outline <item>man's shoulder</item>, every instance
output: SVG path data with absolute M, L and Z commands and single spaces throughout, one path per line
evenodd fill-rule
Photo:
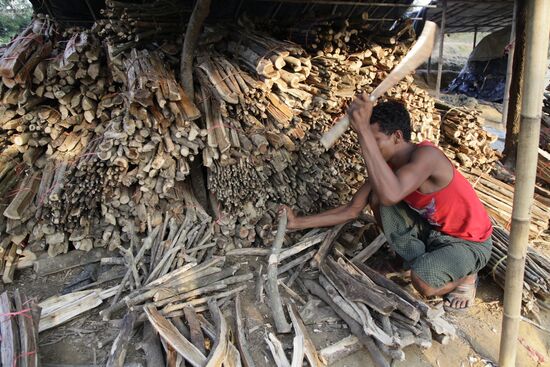
M 431 144 L 430 145 L 424 144 L 416 144 L 416 149 L 412 153 L 411 158 L 415 160 L 417 159 L 422 160 L 438 160 L 442 158 L 447 159 L 447 158 L 443 151 L 436 146 Z

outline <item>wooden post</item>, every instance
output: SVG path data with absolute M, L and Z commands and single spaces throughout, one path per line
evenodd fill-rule
M 193 72 L 193 62 L 195 50 L 203 23 L 209 13 L 211 0 L 197 0 L 195 6 L 188 23 L 184 39 L 181 58 L 180 77 L 182 83 L 186 94 L 194 101 Z
M 442 76 L 443 60 L 444 43 L 445 27 L 446 18 L 447 4 L 447 0 L 442 0 L 442 14 L 440 28 L 439 46 L 438 67 L 435 96 L 436 99 L 439 99 L 440 95 L 441 81 Z
M 517 159 L 516 181 L 512 214 L 511 241 L 508 252 L 504 299 L 504 307 L 499 359 L 500 367 L 511 367 L 516 365 L 516 356 L 517 340 L 521 310 L 524 271 L 531 213 L 530 209 L 533 201 L 540 130 L 542 101 L 546 68 L 548 44 L 548 36 L 550 29 L 550 0 L 528 0 L 527 4 L 526 41 L 525 87 L 522 99 L 522 106 Z
M 520 113 L 522 96 L 524 89 L 524 80 L 526 36 L 527 9 L 526 2 L 522 1 L 516 2 L 517 8 L 515 31 L 515 39 L 511 82 L 509 95 L 508 107 L 508 111 L 506 115 L 506 132 L 502 163 L 509 168 L 514 169 L 516 161 L 520 119 Z
M 430 75 L 431 71 L 431 66 L 432 62 L 431 55 L 428 60 L 427 67 L 426 82 L 429 86 Z
M 508 52 L 507 68 L 505 84 L 505 89 L 503 97 L 502 122 L 504 124 L 506 124 L 507 115 L 510 96 L 510 91 L 512 75 L 513 64 L 515 44 L 516 17 L 518 5 L 516 0 L 514 2 L 512 22 L 511 28 L 510 41 L 511 46 Z
M 478 26 L 476 26 L 478 25 L 474 26 L 474 30 L 473 43 L 473 49 L 475 49 L 477 42 L 477 38 Z

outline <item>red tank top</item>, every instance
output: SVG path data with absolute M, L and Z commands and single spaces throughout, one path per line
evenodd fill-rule
M 422 193 L 416 190 L 403 199 L 407 204 L 441 232 L 454 237 L 476 242 L 482 242 L 488 239 L 492 233 L 492 225 L 485 209 L 469 182 L 457 171 L 455 167 L 451 164 L 453 168 L 453 177 L 450 183 L 441 190 L 427 194 Z M 429 146 L 439 149 L 431 143 L 427 141 L 423 141 L 418 146 Z

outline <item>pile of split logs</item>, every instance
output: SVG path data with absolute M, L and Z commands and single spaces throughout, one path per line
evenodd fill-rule
M 484 120 L 480 115 L 480 111 L 459 107 L 453 107 L 438 101 L 435 107 L 443 114 L 441 126 L 442 137 L 440 144 L 448 157 L 456 162 L 458 166 L 465 168 L 475 168 L 485 172 L 490 171 L 496 161 L 500 160 L 500 153 L 491 147 L 491 144 L 496 141 L 497 137 L 490 134 L 483 129 Z
M 232 249 L 223 256 L 212 256 L 212 225 L 208 218 L 199 226 L 193 226 L 193 218 L 187 217 L 184 225 L 177 227 L 170 218 L 160 225 L 149 229 L 147 237 L 140 243 L 123 250 L 124 258 L 112 258 L 100 253 L 94 260 L 113 267 L 109 273 L 118 267 L 125 270 L 110 278 L 118 284 L 110 288 L 97 288 L 101 283 L 93 283 L 67 294 L 46 299 L 39 304 L 42 309 L 39 330 L 44 331 L 65 323 L 99 306 L 110 299 L 111 305 L 99 313 L 106 320 L 122 316 L 117 337 L 100 340 L 102 345 L 112 343 L 106 366 L 113 366 L 124 361 L 135 329 L 143 325 L 143 347 L 149 365 L 182 365 L 183 360 L 193 365 L 203 365 L 207 362 L 244 363 L 251 366 L 260 363 L 249 345 L 250 335 L 247 311 L 256 300 L 264 305 L 264 288 L 268 297 L 266 301 L 272 313 L 274 329 L 266 334 L 265 350 L 269 349 L 277 366 L 290 365 L 282 341 L 281 334 L 294 333 L 292 359 L 295 366 L 301 366 L 304 357 L 313 365 L 324 365 L 347 353 L 351 353 L 362 346 L 367 348 L 377 366 L 390 366 L 386 359 L 405 360 L 404 347 L 413 344 L 429 349 L 433 339 L 446 344 L 455 334 L 455 328 L 444 319 L 442 308 L 433 308 L 414 297 L 395 283 L 363 263 L 385 243 L 381 234 L 350 261 L 343 255 L 341 243 L 363 241 L 364 230 L 369 225 L 362 222 L 349 227 L 339 226 L 325 231 L 314 230 L 292 241 L 286 233 L 286 215 L 282 215 L 271 249 Z M 309 293 L 325 302 L 348 327 L 354 337 L 319 351 L 311 338 L 302 318 L 308 307 L 304 299 Z M 241 268 L 241 263 L 229 260 L 244 256 L 265 256 L 267 271 L 262 272 L 263 264 L 254 274 Z M 40 260 L 37 272 L 47 274 L 87 263 L 89 259 L 64 260 L 65 268 L 55 266 L 51 259 Z M 235 324 L 219 310 L 230 304 Z M 236 345 L 231 344 L 230 334 L 236 335 Z M 261 321 L 266 325 L 271 322 L 269 315 Z M 284 239 L 293 244 L 283 248 Z M 331 250 L 336 242 L 338 249 Z M 288 323 L 285 309 L 290 317 Z
M 254 252 L 255 255 L 268 255 L 266 290 L 276 329 L 280 333 L 289 333 L 293 326 L 295 335 L 292 363 L 297 359 L 301 361 L 299 345 L 303 344 L 306 356 L 311 365 L 334 362 L 325 354 L 318 354 L 300 317 L 296 307 L 288 303 L 288 310 L 292 323 L 288 323 L 284 310 L 282 298 L 279 292 L 279 285 L 294 300 L 304 305 L 302 298 L 290 288 L 296 280 L 304 290 L 328 304 L 333 310 L 347 325 L 356 338 L 355 343 L 367 348 L 376 366 L 390 366 L 383 355 L 396 360 L 405 360 L 405 354 L 401 349 L 413 343 L 427 349 L 432 345 L 432 337 L 443 343 L 447 343 L 455 334 L 455 328 L 442 317 L 444 310 L 432 308 L 412 296 L 396 284 L 364 264 L 365 260 L 377 250 L 385 241 L 382 234 L 350 261 L 341 253 L 334 258 L 329 253 L 345 226 L 341 225 L 323 232 L 314 231 L 302 237 L 291 247 L 282 249 L 286 226 L 286 215 L 282 215 L 272 249 Z M 277 366 L 290 365 L 280 340 L 271 332 L 266 340 Z M 277 277 L 289 270 L 291 273 L 289 280 L 284 283 Z M 346 234 L 360 239 L 362 231 Z M 232 250 L 227 255 L 245 254 L 240 250 Z M 311 247 L 319 243 L 320 247 L 311 251 Z M 292 260 L 288 261 L 290 256 L 297 256 Z M 310 269 L 306 263 L 311 259 Z M 306 253 L 298 256 L 301 251 Z
M 33 300 L 28 298 L 16 288 L 11 297 L 7 292 L 1 293 L 0 298 L 0 366 L 39 366 L 39 361 L 38 325 L 41 318 L 41 309 Z

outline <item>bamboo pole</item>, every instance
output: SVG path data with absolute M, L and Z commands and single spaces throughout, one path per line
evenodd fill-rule
M 440 98 L 440 92 L 442 75 L 443 61 L 444 42 L 445 28 L 446 19 L 447 5 L 447 0 L 442 0 L 442 12 L 440 28 L 439 43 L 438 69 L 437 73 L 436 86 L 436 93 L 435 98 L 438 99 Z
M 512 75 L 512 71 L 514 55 L 515 45 L 515 40 L 516 18 L 518 5 L 516 0 L 514 2 L 513 14 L 511 28 L 510 40 L 511 46 L 509 50 L 507 63 L 507 67 L 505 85 L 505 89 L 503 99 L 502 122 L 504 124 L 506 124 L 507 115 L 510 96 L 510 91 Z
M 521 308 L 524 270 L 529 231 L 530 209 L 533 201 L 541 117 L 542 100 L 546 67 L 550 21 L 550 0 L 529 0 L 527 4 L 525 86 L 522 101 L 521 122 L 519 135 L 515 191 L 512 216 L 511 241 L 508 253 L 508 262 L 505 282 L 504 309 L 500 347 L 499 364 L 503 367 L 510 367 L 515 366 L 517 341 Z

